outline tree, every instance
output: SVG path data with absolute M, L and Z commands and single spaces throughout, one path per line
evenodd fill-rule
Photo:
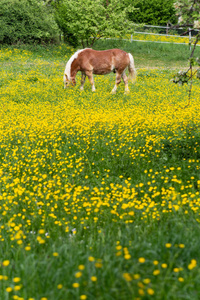
M 190 30 L 196 30 L 197 34 L 193 40 L 193 42 L 189 59 L 189 67 L 187 71 L 181 71 L 177 74 L 173 80 L 174 82 L 182 85 L 189 82 L 190 80 L 189 98 L 189 102 L 188 104 L 189 106 L 192 87 L 192 80 L 195 74 L 196 74 L 198 79 L 200 79 L 200 59 L 198 58 L 194 59 L 194 55 L 196 46 L 200 38 L 200 1 L 198 0 L 178 0 L 180 1 L 176 1 L 174 5 L 177 13 L 178 19 L 178 23 L 176 26 L 172 26 L 175 28 L 184 27 L 187 33 Z M 193 71 L 193 66 L 198 66 L 194 73 Z
M 125 34 L 128 30 L 133 28 L 134 24 L 130 21 L 128 21 L 128 13 L 134 9 L 132 6 L 125 6 L 125 2 L 122 0 L 121 1 L 117 0 L 62 0 L 57 4 L 56 15 L 56 20 L 58 25 L 62 31 L 64 36 L 65 41 L 66 41 L 74 46 L 80 44 L 84 47 L 92 46 L 96 40 L 100 38 L 104 38 L 117 36 L 119 37 Z

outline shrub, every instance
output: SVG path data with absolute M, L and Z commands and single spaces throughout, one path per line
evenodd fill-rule
M 0 13 L 1 17 L 0 24 L 1 31 L 0 32 L 0 43 L 12 44 L 18 42 L 26 43 L 37 42 L 46 42 L 50 41 L 55 40 L 58 35 L 58 28 L 52 13 L 46 5 L 42 2 L 35 0 L 1 0 Z

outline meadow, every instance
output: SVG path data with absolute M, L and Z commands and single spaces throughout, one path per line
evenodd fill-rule
M 175 85 L 171 80 L 178 68 L 187 68 L 188 47 L 184 45 L 163 45 L 134 42 L 101 41 L 96 45 L 97 49 L 119 47 L 133 54 L 137 71 L 137 81 L 134 85 L 130 84 L 130 94 L 124 96 L 124 84 L 120 85 L 115 96 L 110 93 L 114 85 L 115 75 L 95 76 L 96 93 L 92 92 L 88 79 L 84 91 L 79 91 L 80 75 L 77 76 L 77 86 L 64 90 L 62 81 L 65 64 L 75 50 L 65 45 L 51 46 L 10 46 L 0 48 L 0 214 L 0 299 L 5 300 L 96 300 L 139 300 L 145 299 L 200 300 L 200 262 L 199 258 L 200 240 L 199 236 L 200 222 L 200 115 L 199 107 L 200 97 L 199 81 L 194 80 L 190 104 L 187 108 L 189 87 Z

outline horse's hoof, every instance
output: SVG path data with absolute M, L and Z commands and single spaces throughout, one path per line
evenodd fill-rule
M 125 90 L 124 95 L 126 95 L 130 94 L 130 91 L 126 91 Z

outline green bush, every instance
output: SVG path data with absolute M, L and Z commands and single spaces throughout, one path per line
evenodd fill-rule
M 48 42 L 56 39 L 58 35 L 59 31 L 52 12 L 50 10 L 42 1 L 32 0 L 1 0 L 0 11 L 1 20 L 0 21 L 0 43 L 12 44 L 18 42 L 26 43 L 39 42 Z
M 132 5 L 139 10 L 135 10 L 129 14 L 130 20 L 136 23 L 144 23 L 149 25 L 153 25 L 166 26 L 166 25 L 169 20 L 172 24 L 177 22 L 177 18 L 175 14 L 175 10 L 173 5 L 174 1 L 175 0 L 133 0 L 135 1 L 131 1 Z

